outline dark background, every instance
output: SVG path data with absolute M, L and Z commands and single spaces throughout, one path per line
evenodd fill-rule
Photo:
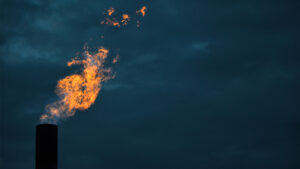
M 129 0 L 84 1 L 74 0 L 0 0 L 0 58 L 1 96 L 0 143 L 0 169 L 34 169 L 35 153 L 35 126 L 46 104 L 58 98 L 54 92 L 56 81 L 77 71 L 80 67 L 68 68 L 65 63 L 81 51 L 85 41 L 92 46 L 103 46 L 113 50 L 120 49 L 120 62 L 113 68 L 117 73 L 117 78 L 105 83 L 94 105 L 86 111 L 78 111 L 75 116 L 59 123 L 59 169 L 295 169 L 300 168 L 299 129 L 299 94 L 300 76 L 299 57 L 299 13 L 300 1 L 296 0 L 184 0 L 137 1 Z M 103 10 L 113 6 L 117 11 L 132 14 L 143 5 L 148 6 L 148 12 L 142 20 L 141 28 L 136 28 L 134 22 L 121 29 L 110 28 L 101 24 Z

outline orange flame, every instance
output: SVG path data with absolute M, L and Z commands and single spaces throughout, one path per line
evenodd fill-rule
M 141 13 L 143 17 L 145 16 L 147 8 L 145 7 L 147 6 L 143 6 L 142 8 L 136 11 L 136 14 Z
M 67 63 L 67 66 L 78 65 L 83 65 L 83 69 L 81 73 L 68 76 L 58 81 L 56 88 L 56 93 L 59 97 L 59 100 L 49 104 L 46 107 L 46 112 L 40 116 L 40 121 L 43 123 L 57 123 L 58 118 L 66 118 L 74 115 L 77 110 L 85 110 L 89 108 L 95 101 L 100 91 L 102 86 L 102 82 L 106 81 L 115 77 L 112 73 L 111 68 L 105 68 L 104 63 L 106 59 L 109 52 L 107 49 L 103 48 L 98 49 L 98 51 L 94 53 L 89 53 L 87 46 L 84 53 L 85 59 L 79 60 L 81 59 L 76 58 Z M 131 17 L 127 14 L 122 14 L 122 18 L 118 20 L 119 19 L 113 18 L 105 18 L 105 20 L 101 21 L 101 24 L 104 24 L 118 27 L 127 25 L 131 20 L 136 20 L 135 16 L 131 19 Z M 144 18 L 146 11 L 146 6 L 144 6 L 136 12 L 136 14 L 141 13 Z M 108 17 L 115 13 L 115 8 L 111 8 L 107 10 Z M 119 59 L 119 55 L 112 59 L 112 64 L 117 63 Z M 139 27 L 141 22 L 137 19 L 137 26 Z M 104 37 L 102 34 L 101 36 L 102 40 Z
M 115 11 L 115 9 L 113 8 L 111 8 L 107 10 L 108 17 L 101 21 L 101 24 L 105 24 L 110 26 L 117 27 L 125 26 L 130 22 L 131 18 L 128 14 L 124 14 L 120 15 L 123 17 L 117 19 L 114 17 L 115 18 L 110 18 L 110 17 Z M 136 11 L 136 14 L 142 13 L 140 14 L 144 17 L 146 13 L 147 8 L 145 7 L 147 6 L 143 6 L 142 8 Z M 137 27 L 141 26 L 140 25 L 140 21 L 137 20 Z M 132 20 L 136 20 L 136 19 L 134 16 Z
M 122 17 L 123 19 L 120 21 L 124 24 L 122 25 L 127 25 L 130 20 L 130 18 L 128 14 L 123 14 Z
M 120 27 L 120 25 L 119 21 L 117 21 L 114 17 L 113 20 L 109 19 L 110 18 L 105 18 L 105 20 L 101 21 L 101 24 L 106 24 L 107 25 Z
M 107 10 L 108 15 L 111 16 L 115 11 L 115 9 L 113 8 L 111 8 Z
M 85 59 L 81 60 L 73 60 L 67 63 L 68 67 L 77 64 L 83 64 L 83 71 L 79 74 L 74 74 L 66 77 L 58 81 L 56 89 L 56 94 L 59 96 L 60 100 L 47 105 L 46 108 L 46 113 L 40 117 L 41 122 L 49 122 L 56 123 L 58 118 L 65 118 L 74 115 L 76 110 L 84 110 L 89 108 L 96 100 L 97 96 L 101 89 L 101 83 L 110 79 L 113 78 L 111 68 L 104 68 L 104 63 L 107 57 L 109 51 L 104 48 L 100 48 L 96 53 L 92 54 L 86 50 L 84 53 Z
M 114 58 L 113 59 L 112 63 L 114 64 L 118 62 L 119 60 L 119 55 L 118 55 Z

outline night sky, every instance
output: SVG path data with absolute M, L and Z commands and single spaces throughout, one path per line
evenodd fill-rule
M 58 80 L 79 71 L 80 66 L 69 68 L 65 63 L 81 51 L 86 42 L 93 47 L 104 46 L 113 52 L 119 50 L 120 60 L 113 68 L 117 75 L 115 79 L 105 82 L 101 91 L 94 105 L 86 111 L 78 111 L 76 115 L 59 123 L 59 169 L 296 169 L 300 168 L 299 101 L 300 89 L 299 15 L 300 1 L 296 0 L 149 0 L 96 0 L 92 1 L 66 0 L 0 0 L 0 78 L 1 82 L 0 145 L 0 169 L 35 169 L 35 128 L 46 105 L 57 99 L 54 89 Z M 118 29 L 100 24 L 104 10 L 113 7 L 119 12 L 132 13 L 143 5 L 148 6 L 148 13 L 141 20 L 140 29 L 133 23 Z

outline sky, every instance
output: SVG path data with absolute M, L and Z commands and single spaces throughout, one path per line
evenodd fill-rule
M 116 73 L 116 78 L 104 83 L 95 104 L 87 110 L 77 112 L 75 116 L 59 122 L 58 155 L 59 169 L 226 169 L 300 169 L 299 100 L 300 88 L 299 27 L 299 12 L 300 2 L 296 0 L 191 0 L 126 0 L 85 0 L 1 0 L 0 5 L 0 124 L 0 169 L 22 169 L 35 167 L 35 128 L 46 105 L 57 99 L 54 90 L 58 80 L 78 71 L 80 67 L 68 68 L 65 63 L 81 51 L 86 42 L 93 47 L 103 46 L 113 51 L 119 51 L 120 60 L 113 68 Z M 104 10 L 112 7 L 121 12 L 133 12 L 144 5 L 149 9 L 139 28 L 133 24 L 117 29 L 100 24 Z

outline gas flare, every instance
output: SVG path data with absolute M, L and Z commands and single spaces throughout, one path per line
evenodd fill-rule
M 72 61 L 67 62 L 67 66 L 78 65 L 82 65 L 83 69 L 81 73 L 71 75 L 64 78 L 58 81 L 56 88 L 56 93 L 59 97 L 59 100 L 51 103 L 47 105 L 45 113 L 41 115 L 40 120 L 41 123 L 49 123 L 56 124 L 59 119 L 63 119 L 74 115 L 77 110 L 85 110 L 89 108 L 95 101 L 100 91 L 102 86 L 102 82 L 106 81 L 115 77 L 111 69 L 104 66 L 106 60 L 109 52 L 109 50 L 102 47 L 95 52 L 90 52 L 87 46 L 83 54 L 83 59 L 76 58 L 71 60 Z M 122 14 L 118 21 L 115 17 L 111 17 L 115 12 L 115 8 L 111 8 L 103 12 L 109 16 L 104 20 L 100 23 L 116 27 L 126 26 L 131 20 L 136 20 L 137 26 L 140 27 L 140 21 L 135 18 L 136 17 L 131 18 L 128 14 Z M 136 14 L 141 13 L 144 17 L 146 12 L 146 6 L 144 6 L 136 12 Z M 119 54 L 112 60 L 112 64 L 115 64 L 119 59 Z M 101 36 L 102 40 L 104 37 L 102 34 Z
M 83 65 L 83 71 L 79 74 L 74 74 L 66 77 L 58 81 L 56 89 L 56 94 L 59 96 L 60 100 L 47 105 L 46 108 L 46 113 L 42 115 L 40 119 L 42 123 L 46 122 L 51 123 L 56 123 L 59 118 L 66 118 L 74 115 L 77 110 L 84 110 L 89 108 L 95 101 L 101 89 L 102 84 L 101 83 L 115 77 L 112 74 L 111 68 L 105 68 L 104 63 L 106 59 L 109 52 L 106 48 L 99 48 L 97 52 L 93 53 L 90 53 L 87 48 L 83 54 L 86 59 L 78 60 L 73 60 L 67 63 L 68 66 L 77 65 Z

